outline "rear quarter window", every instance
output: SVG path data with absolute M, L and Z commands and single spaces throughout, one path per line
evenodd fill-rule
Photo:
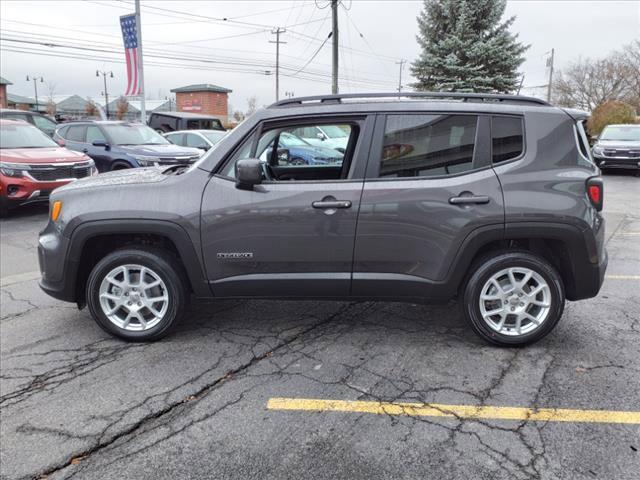
M 512 160 L 521 156 L 524 150 L 524 135 L 523 122 L 521 117 L 500 116 L 492 116 L 492 159 L 493 163 L 498 163 Z

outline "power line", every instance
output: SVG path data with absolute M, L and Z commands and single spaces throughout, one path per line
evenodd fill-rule
M 312 56 L 304 65 L 304 66 L 289 76 L 294 76 L 303 71 L 313 60 L 324 46 L 328 40 L 332 37 L 333 32 L 329 32 L 328 36 L 326 37 L 324 41 Z

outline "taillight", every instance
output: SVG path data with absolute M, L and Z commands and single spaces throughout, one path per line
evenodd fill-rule
M 602 178 L 598 177 L 594 177 L 589 179 L 588 179 L 586 183 L 587 195 L 590 201 L 594 207 L 597 211 L 601 211 L 603 207 L 604 194 Z

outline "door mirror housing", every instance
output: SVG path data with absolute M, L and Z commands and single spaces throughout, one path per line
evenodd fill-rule
M 260 159 L 248 158 L 250 159 L 242 159 L 237 161 L 235 167 L 236 187 L 240 189 L 252 190 L 254 186 L 262 182 L 262 168 Z
M 318 132 L 316 136 L 319 140 L 323 141 L 326 140 L 326 136 L 322 132 Z
M 66 145 L 66 143 L 64 139 L 62 138 L 58 138 L 56 141 L 57 144 L 61 147 L 65 147 Z
M 277 152 L 277 165 L 281 166 L 285 166 L 289 164 L 290 160 L 290 152 L 288 149 L 284 148 L 278 148 L 276 154 Z
M 108 147 L 108 143 L 105 141 L 107 140 L 99 139 L 98 140 L 94 140 L 92 143 L 93 146 L 98 147 Z

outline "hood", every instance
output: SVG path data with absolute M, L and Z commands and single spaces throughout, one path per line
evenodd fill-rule
M 82 153 L 73 151 L 60 147 L 45 147 L 41 148 L 2 149 L 0 149 L 0 160 L 6 162 L 14 163 L 37 164 L 48 164 L 76 162 L 84 162 L 91 159 Z
M 92 189 L 98 187 L 109 187 L 127 185 L 145 184 L 154 183 L 165 181 L 168 177 L 162 173 L 165 170 L 154 167 L 148 168 L 138 168 L 112 171 L 102 174 L 77 180 L 57 189 L 56 192 L 62 192 L 71 191 L 79 189 Z
M 127 153 L 135 155 L 141 155 L 156 156 L 160 158 L 192 157 L 201 155 L 201 150 L 196 148 L 184 147 L 172 144 L 168 144 L 166 145 L 132 145 L 128 146 L 124 145 L 118 146 L 122 150 Z
M 596 146 L 608 149 L 620 149 L 624 150 L 629 149 L 640 149 L 640 141 L 632 141 L 610 140 L 599 140 L 596 144 Z
M 305 152 L 316 157 L 331 158 L 342 158 L 343 154 L 331 148 L 315 146 L 297 146 L 290 149 L 291 150 L 297 150 Z

